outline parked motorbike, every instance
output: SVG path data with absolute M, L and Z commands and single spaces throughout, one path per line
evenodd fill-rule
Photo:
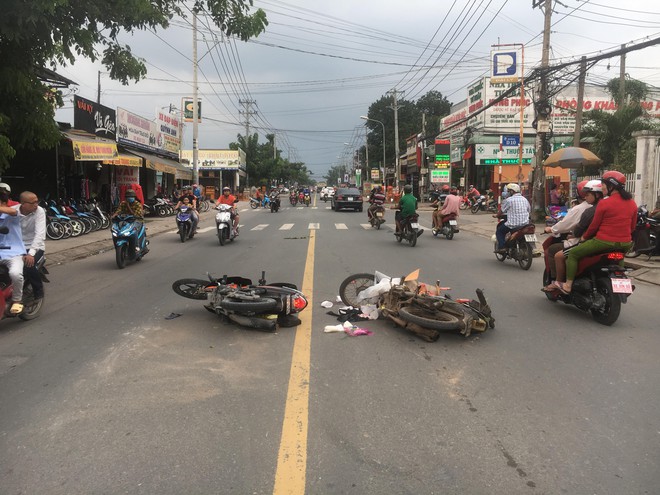
M 497 260 L 502 262 L 508 259 L 512 259 L 518 262 L 520 266 L 523 270 L 527 270 L 531 267 L 534 255 L 534 250 L 536 246 L 537 240 L 535 233 L 535 225 L 531 223 L 506 234 L 504 249 L 507 251 L 503 253 L 497 252 L 498 246 L 497 240 L 495 235 L 491 236 L 494 243 L 495 256 Z M 506 215 L 500 219 L 500 223 L 506 221 Z
M 284 283 L 267 284 L 264 271 L 257 285 L 253 285 L 250 279 L 238 276 L 216 278 L 208 274 L 208 280 L 194 279 L 182 279 L 174 282 L 172 288 L 177 294 L 190 299 L 207 300 L 207 304 L 204 306 L 207 310 L 243 326 L 264 331 L 275 331 L 278 325 L 284 327 L 297 325 L 301 321 L 294 315 L 305 309 L 308 303 L 306 298 L 293 283 Z
M 417 244 L 417 238 L 423 233 L 423 229 L 420 229 L 418 221 L 419 215 L 415 214 L 404 219 L 400 222 L 401 228 L 401 232 L 395 232 L 395 237 L 398 243 L 405 239 L 409 243 L 412 248 Z
M 138 221 L 133 215 L 119 215 L 113 219 L 112 230 L 112 236 L 115 249 L 116 259 L 116 263 L 119 269 L 123 269 L 128 261 L 140 261 L 149 251 L 149 242 L 146 238 L 146 229 L 143 223 Z
M 374 210 L 369 220 L 372 227 L 375 227 L 378 231 L 381 225 L 385 222 L 385 209 L 382 205 L 378 205 Z
M 649 215 L 646 205 L 638 206 L 637 223 L 632 236 L 633 245 L 626 254 L 626 257 L 633 258 L 640 256 L 641 254 L 645 254 L 650 257 L 653 256 L 660 256 L 660 246 L 659 242 L 660 234 L 660 220 Z
M 270 209 L 271 213 L 276 212 L 280 209 L 281 203 L 279 196 L 279 193 L 275 193 L 270 195 Z
M 193 211 L 191 207 L 184 204 L 180 206 L 177 212 L 176 219 L 176 223 L 178 228 L 178 232 L 180 236 L 181 242 L 184 243 L 189 239 L 193 238 L 195 234 L 193 227 Z
M 233 242 L 236 236 L 233 226 L 232 210 L 232 206 L 225 204 L 220 204 L 215 207 L 217 211 L 216 216 L 216 228 L 219 244 L 223 247 L 227 241 Z
M 270 200 L 269 196 L 264 196 L 264 198 L 260 200 L 250 197 L 249 199 L 251 208 L 256 209 L 261 207 L 266 208 L 270 208 Z
M 23 320 L 31 320 L 38 316 L 43 305 L 43 298 L 35 298 L 34 293 L 34 289 L 29 280 L 25 278 L 22 301 L 24 308 L 22 312 L 16 315 L 9 312 L 12 304 L 13 285 L 9 273 L 7 265 L 0 264 L 0 319 L 18 317 Z M 43 255 L 36 265 L 38 271 L 41 277 L 44 282 L 49 282 L 47 276 L 48 272 L 45 266 L 46 259 Z M 7 234 L 10 230 L 6 227 L 0 227 L 0 234 Z M 0 249 L 8 249 L 8 247 L 0 246 Z
M 458 228 L 457 217 L 455 213 L 451 213 L 444 216 L 442 220 L 442 225 L 440 229 L 434 228 L 432 232 L 434 236 L 443 235 L 449 240 L 453 239 L 454 234 L 460 230 Z
M 616 322 L 620 314 L 621 306 L 634 291 L 635 287 L 627 276 L 625 267 L 623 265 L 624 253 L 619 251 L 600 253 L 580 259 L 576 276 L 570 293 L 566 294 L 557 289 L 548 292 L 544 289 L 547 298 L 554 302 L 559 301 L 573 305 L 584 312 L 591 312 L 592 317 L 596 322 L 609 326 Z M 543 284 L 545 288 L 552 282 L 546 256 L 546 264 L 543 276 Z
M 362 273 L 349 276 L 341 283 L 339 292 L 343 304 L 357 308 L 362 308 L 366 305 L 373 305 L 380 309 L 380 314 L 428 341 L 436 341 L 441 333 L 447 331 L 460 333 L 467 337 L 474 331 L 482 332 L 495 326 L 495 320 L 482 289 L 476 290 L 478 300 L 462 299 L 454 299 L 442 293 L 451 289 L 440 286 L 440 282 L 436 281 L 435 285 L 428 285 L 417 281 L 418 270 L 400 279 L 394 279 L 378 272 L 374 274 Z
M 481 211 L 486 211 L 495 213 L 498 209 L 497 201 L 493 199 L 490 200 L 484 195 L 479 196 L 471 207 L 471 213 L 475 214 Z

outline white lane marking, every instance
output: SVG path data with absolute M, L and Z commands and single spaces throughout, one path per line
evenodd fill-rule
M 320 224 L 318 223 L 309 223 L 308 228 L 308 230 L 317 230 L 320 228 Z
M 346 230 L 349 228 L 343 223 L 335 223 L 335 228 L 338 230 Z
M 197 230 L 197 233 L 202 233 L 207 232 L 211 230 L 215 230 L 216 228 L 216 226 L 210 226 L 200 229 Z
M 250 229 L 253 231 L 258 231 L 263 230 L 270 225 L 268 224 L 260 224 Z
M 289 230 L 295 225 L 293 224 L 284 224 L 278 229 L 281 230 Z
M 369 224 L 359 224 L 363 227 L 362 228 L 367 230 L 372 228 L 371 224 L 367 223 Z
M 318 207 L 316 206 L 312 206 L 311 209 L 318 209 Z

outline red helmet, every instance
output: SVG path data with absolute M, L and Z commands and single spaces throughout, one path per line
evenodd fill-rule
M 576 187 L 577 191 L 578 198 L 579 197 L 583 199 L 584 199 L 585 195 L 583 191 L 584 186 L 589 182 L 588 180 L 584 180 L 579 183 L 578 183 Z
M 625 175 L 620 172 L 616 171 L 608 171 L 603 174 L 601 181 L 614 187 L 618 189 L 621 189 L 625 187 L 626 181 Z
M 442 186 L 442 191 L 445 192 L 449 192 L 450 190 L 450 186 L 445 184 L 445 185 Z

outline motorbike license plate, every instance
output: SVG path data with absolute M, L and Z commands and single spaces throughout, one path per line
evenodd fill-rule
M 411 227 L 417 229 L 419 228 L 419 224 L 417 223 L 411 223 Z
M 451 220 L 450 219 L 449 224 L 453 226 L 457 225 L 457 221 L 455 220 Z
M 377 213 L 376 211 L 376 216 L 378 217 L 382 217 L 384 216 L 383 212 L 378 211 Z
M 525 236 L 525 240 L 528 242 L 537 242 L 537 239 L 535 234 L 526 234 Z
M 620 279 L 612 278 L 611 281 L 612 285 L 612 289 L 614 293 L 619 293 L 632 294 L 632 285 L 630 279 Z

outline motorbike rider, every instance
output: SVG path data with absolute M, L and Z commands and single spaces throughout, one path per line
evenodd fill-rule
M 574 237 L 574 231 L 582 218 L 585 211 L 591 209 L 593 203 L 586 200 L 586 193 L 585 186 L 591 182 L 600 185 L 600 181 L 590 181 L 584 180 L 576 185 L 576 198 L 577 204 L 568 210 L 566 214 L 560 221 L 553 225 L 545 227 L 544 232 L 553 236 L 553 241 L 545 241 L 547 242 L 553 242 L 545 248 L 544 256 L 545 254 L 552 279 L 556 279 L 555 261 L 557 253 L 563 250 L 564 248 L 577 242 L 574 238 L 566 243 L 566 238 L 570 236 Z
M 470 185 L 468 189 L 468 191 L 467 196 L 470 202 L 470 205 L 473 205 L 477 199 L 481 196 L 481 193 L 476 189 L 474 185 Z
M 559 290 L 566 294 L 571 293 L 573 281 L 577 273 L 579 260 L 583 257 L 602 252 L 613 251 L 628 251 L 632 244 L 632 234 L 637 222 L 637 206 L 630 192 L 625 190 L 626 179 L 623 173 L 616 171 L 606 171 L 600 181 L 607 190 L 607 197 L 597 203 L 594 213 L 594 217 L 586 232 L 580 237 L 580 243 L 571 249 L 566 260 L 566 283 L 558 283 Z
M 192 227 L 192 233 L 195 235 L 199 221 L 199 213 L 197 209 L 198 201 L 197 203 L 197 198 L 193 193 L 193 188 L 190 186 L 185 186 L 181 195 L 175 207 L 175 210 L 178 210 L 183 203 L 184 198 L 188 198 L 188 205 L 191 209 Z
M 113 219 L 120 215 L 131 215 L 135 218 L 134 222 L 138 224 L 134 234 L 136 237 L 143 222 L 144 216 L 142 205 L 137 199 L 137 195 L 134 189 L 128 189 L 125 193 L 125 199 L 119 204 L 117 209 L 113 214 L 111 218 Z M 140 250 L 137 237 L 132 240 L 136 250 Z M 149 248 L 145 247 L 145 253 Z
M 367 209 L 369 221 L 375 215 L 375 211 L 380 207 L 382 207 L 386 199 L 381 186 L 376 186 L 372 191 L 370 195 L 369 202 L 372 205 Z
M 403 189 L 404 194 L 400 199 L 398 209 L 395 213 L 396 230 L 395 235 L 399 234 L 402 230 L 401 222 L 411 216 L 416 214 L 417 200 L 412 193 L 412 185 L 406 184 Z M 420 229 L 417 234 L 420 235 L 424 231 Z
M 452 188 L 449 195 L 446 196 L 441 210 L 438 206 L 432 215 L 433 228 L 434 234 L 442 227 L 444 217 L 453 213 L 457 219 L 459 215 L 459 208 L 461 202 L 456 189 Z M 434 203 L 440 202 L 438 200 Z
M 560 243 L 556 243 L 551 245 L 548 250 L 548 264 L 553 281 L 541 290 L 548 292 L 559 290 L 561 288 L 560 283 L 565 282 L 566 268 L 566 257 L 572 248 L 577 245 L 580 238 L 588 228 L 592 221 L 594 216 L 596 206 L 603 197 L 603 188 L 600 180 L 591 180 L 586 182 L 581 188 L 579 183 L 577 187 L 585 201 L 573 207 L 569 212 L 582 205 L 586 204 L 590 206 L 583 208 L 579 221 L 574 227 L 571 234 L 567 239 Z
M 216 205 L 224 204 L 228 205 L 232 207 L 231 213 L 233 224 L 234 236 L 238 236 L 239 232 L 238 230 L 239 224 L 239 215 L 235 206 L 237 199 L 234 195 L 231 194 L 231 188 L 226 185 L 223 189 L 223 194 L 217 199 Z
M 40 299 L 44 297 L 44 290 L 43 281 L 36 266 L 44 255 L 46 234 L 46 214 L 44 209 L 39 206 L 39 199 L 36 194 L 29 191 L 25 191 L 20 194 L 20 204 L 13 207 L 21 213 L 20 219 L 23 243 L 27 253 L 23 256 L 24 264 L 24 275 L 30 282 L 33 288 L 33 294 L 35 299 Z
M 22 215 L 18 209 L 8 205 L 9 198 L 9 194 L 3 190 L 0 190 L 0 227 L 8 227 L 8 234 L 0 234 L 0 262 L 8 267 L 9 276 L 12 282 L 13 289 L 12 296 L 12 305 L 9 312 L 13 315 L 18 315 L 23 311 L 22 296 L 23 292 L 24 278 L 23 270 L 24 266 L 23 257 L 26 251 L 22 239 L 20 221 L 20 216 Z
M 498 246 L 495 252 L 501 254 L 506 253 L 505 244 L 505 240 L 506 234 L 512 231 L 525 226 L 529 224 L 529 220 L 531 209 L 530 203 L 525 197 L 521 195 L 521 190 L 519 185 L 515 183 L 508 183 L 507 188 L 509 193 L 509 197 L 501 203 L 501 213 L 494 216 L 498 217 L 507 216 L 507 220 L 499 222 L 496 229 L 496 235 Z

